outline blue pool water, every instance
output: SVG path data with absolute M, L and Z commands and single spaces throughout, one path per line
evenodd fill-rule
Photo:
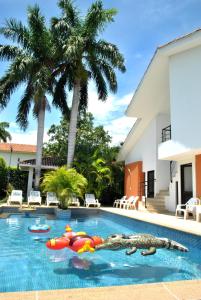
M 195 279 L 201 278 L 201 238 L 196 236 L 191 235 L 157 226 L 108 213 L 101 213 L 96 215 L 73 217 L 67 222 L 63 220 L 47 220 L 45 216 L 13 215 L 6 219 L 0 219 L 0 292 L 61 289 L 120 285 L 150 283 L 156 282 Z M 56 251 L 52 251 L 47 249 L 44 242 L 46 238 L 61 236 L 67 223 L 70 224 L 74 231 L 85 231 L 90 235 L 100 235 L 104 237 L 113 233 L 149 233 L 157 236 L 170 238 L 182 243 L 189 248 L 190 252 L 186 253 L 161 249 L 154 255 L 145 257 L 140 255 L 140 251 L 131 256 L 126 256 L 123 250 L 113 252 L 104 250 L 92 254 L 88 253 L 79 256 L 67 249 Z M 51 232 L 44 234 L 37 234 L 29 233 L 27 229 L 31 224 L 40 223 L 45 223 L 51 226 Z

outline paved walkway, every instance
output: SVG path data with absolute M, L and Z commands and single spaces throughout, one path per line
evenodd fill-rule
M 132 285 L 128 286 L 104 287 L 102 288 L 91 288 L 75 289 L 63 290 L 41 291 L 28 292 L 12 293 L 0 293 L 0 300 L 116 300 L 114 299 L 123 300 L 201 300 L 201 281 L 179 281 L 175 282 L 154 284 Z
M 148 222 L 159 225 L 174 229 L 201 236 L 201 222 L 196 222 L 195 220 L 191 219 L 184 220 L 183 218 L 177 218 L 173 215 L 168 215 L 155 213 L 151 213 L 146 211 L 142 211 L 130 210 L 115 208 L 108 208 L 102 207 L 101 209 L 105 211 L 113 213 L 143 221 Z

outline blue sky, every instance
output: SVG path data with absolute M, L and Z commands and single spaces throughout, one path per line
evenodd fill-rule
M 115 7 L 118 11 L 115 22 L 109 25 L 104 33 L 104 38 L 109 41 L 116 44 L 124 55 L 126 63 L 127 72 L 124 74 L 118 74 L 118 92 L 114 95 L 109 95 L 108 101 L 105 103 L 98 102 L 94 86 L 90 85 L 89 102 L 89 109 L 94 115 L 96 124 L 102 124 L 109 132 L 113 137 L 113 142 L 117 143 L 124 140 L 134 121 L 125 117 L 124 112 L 157 46 L 161 45 L 177 37 L 185 34 L 201 27 L 201 0 L 102 0 L 106 8 Z M 15 18 L 26 23 L 26 9 L 28 5 L 39 4 L 43 13 L 48 20 L 53 16 L 59 15 L 59 11 L 56 0 L 0 0 L 0 22 L 2 26 L 6 18 Z M 25 133 L 21 132 L 15 122 L 17 109 L 17 105 L 20 99 L 21 91 L 20 88 L 12 97 L 8 106 L 5 110 L 0 112 L 0 121 L 6 121 L 11 122 L 11 126 L 10 130 L 13 138 L 13 142 L 30 143 L 35 143 L 36 139 L 36 123 L 30 112 L 29 127 Z M 45 128 L 46 133 L 51 124 L 55 123 L 59 123 L 60 115 L 59 111 L 52 109 L 52 113 L 46 115 Z M 89 0 L 78 0 L 74 2 L 83 14 L 93 1 Z M 6 67 L 5 63 L 0 62 L 0 75 L 2 76 Z M 5 44 L 7 41 L 0 36 L 0 44 Z M 48 136 L 45 135 L 45 141 Z

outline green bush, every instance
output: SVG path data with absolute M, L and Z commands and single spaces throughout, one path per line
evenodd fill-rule
M 45 173 L 41 186 L 44 192 L 55 192 L 60 202 L 60 208 L 65 209 L 67 209 L 69 204 L 71 200 L 74 195 L 80 197 L 82 197 L 86 190 L 87 184 L 88 184 L 86 178 L 80 174 L 74 169 L 68 169 L 67 171 L 65 167 L 62 167 L 56 170 Z
M 7 179 L 7 168 L 5 160 L 1 157 L 0 158 L 0 198 L 4 198 L 6 195 Z
M 24 171 L 18 168 L 11 167 L 9 168 L 8 169 L 9 182 L 13 187 L 13 189 L 22 190 L 23 192 L 23 197 L 26 197 L 27 190 L 28 176 L 28 172 L 26 171 Z

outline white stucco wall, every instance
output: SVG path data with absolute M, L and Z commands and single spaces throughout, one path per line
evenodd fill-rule
M 10 163 L 10 166 L 16 167 L 18 162 L 18 157 L 21 161 L 22 160 L 34 159 L 35 158 L 35 154 L 33 153 L 29 154 L 31 153 L 16 153 L 0 152 L 0 157 L 3 157 L 6 162 L 7 165 L 9 166 Z
M 147 173 L 148 171 L 155 170 L 155 180 L 156 178 L 155 187 L 155 194 L 164 189 L 168 189 L 169 183 L 169 161 L 159 161 L 157 158 L 158 152 L 157 154 L 158 145 L 161 141 L 161 137 L 162 129 L 170 124 L 169 116 L 167 115 L 161 114 L 151 121 L 138 141 L 130 152 L 126 158 L 125 163 L 126 164 L 138 161 L 143 161 L 143 172 Z
M 199 137 L 199 132 L 201 132 L 201 46 L 194 48 L 172 56 L 170 57 L 169 66 L 170 97 L 171 116 L 172 136 L 172 140 L 186 148 L 192 149 L 201 148 L 201 140 Z
M 177 161 L 177 169 L 174 177 L 172 183 L 170 183 L 169 190 L 169 197 L 166 197 L 166 208 L 170 211 L 175 212 L 176 208 L 176 180 L 178 183 L 178 203 L 181 204 L 181 166 L 187 164 L 192 164 L 192 181 L 193 197 L 196 197 L 196 177 L 195 160 L 195 156 L 192 156 L 191 158 L 184 160 Z
M 138 161 L 143 161 L 143 172 L 145 172 L 156 169 L 156 118 L 149 123 L 149 125 L 144 132 L 140 138 L 126 158 L 125 163 L 126 164 Z

